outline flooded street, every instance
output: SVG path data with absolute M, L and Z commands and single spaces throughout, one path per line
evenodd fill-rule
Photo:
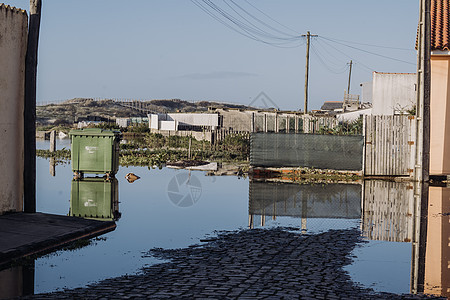
M 143 274 L 163 262 L 184 260 L 178 252 L 171 254 L 170 249 L 187 248 L 179 251 L 198 251 L 187 246 L 213 244 L 218 234 L 250 228 L 259 237 L 247 247 L 275 249 L 288 240 L 300 238 L 311 244 L 312 259 L 319 253 L 332 253 L 336 251 L 351 251 L 349 256 L 342 261 L 334 259 L 336 268 L 344 272 L 358 289 L 372 289 L 376 292 L 407 294 L 421 289 L 436 295 L 447 295 L 447 286 L 450 282 L 447 268 L 449 225 L 448 201 L 450 189 L 445 187 L 430 187 L 430 217 L 421 219 L 415 210 L 412 184 L 377 181 L 343 183 L 307 184 L 267 181 L 231 176 L 207 176 L 206 172 L 171 169 L 150 169 L 146 167 L 120 167 L 115 182 L 102 179 L 73 182 L 70 164 L 58 164 L 55 169 L 56 176 L 50 176 L 52 168 L 48 159 L 37 158 L 37 211 L 62 215 L 75 215 L 89 212 L 105 219 L 117 219 L 117 229 L 93 240 L 90 244 L 77 249 L 63 250 L 40 257 L 26 265 L 0 272 L 1 278 L 23 278 L 23 291 L 32 291 L 36 294 L 81 287 L 106 279 L 125 275 Z M 253 239 L 244 231 L 223 240 L 229 250 L 234 248 L 244 239 Z M 419 238 L 415 233 L 421 220 L 426 222 L 429 235 Z M 125 178 L 126 173 L 134 173 L 141 178 L 130 184 Z M 428 241 L 426 257 L 420 257 L 419 244 Z M 67 140 L 62 140 L 57 148 L 70 147 Z M 47 149 L 48 142 L 38 142 L 38 148 Z M 310 254 L 307 247 L 300 255 L 306 259 Z M 334 234 L 343 237 L 340 242 L 332 241 Z M 214 257 L 201 250 L 197 256 Z M 269 259 L 261 264 L 271 264 Z M 288 229 L 281 232 L 278 228 Z

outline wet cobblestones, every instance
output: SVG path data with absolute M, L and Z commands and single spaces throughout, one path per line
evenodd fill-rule
M 258 229 L 222 234 L 216 239 L 210 240 L 204 245 L 172 250 L 156 249 L 151 250 L 148 255 L 171 260 L 170 262 L 156 265 L 145 268 L 143 274 L 109 279 L 87 287 L 48 294 L 35 295 L 28 298 L 41 299 L 140 299 L 144 298 L 163 299 L 334 299 L 419 299 L 427 297 L 416 295 L 400 295 L 385 293 L 376 293 L 353 283 L 343 267 L 351 262 L 350 253 L 361 241 L 359 229 L 343 230 L 333 230 L 315 235 L 301 235 L 285 229 Z

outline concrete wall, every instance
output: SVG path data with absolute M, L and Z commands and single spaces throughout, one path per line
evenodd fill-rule
M 178 130 L 178 122 L 176 121 L 160 121 L 159 124 L 159 128 L 157 129 L 164 130 L 169 130 L 174 131 Z
M 239 131 L 251 131 L 252 111 L 227 110 L 220 109 L 216 111 L 218 111 L 221 116 L 223 116 L 222 127 L 228 129 Z
M 412 108 L 416 102 L 416 85 L 417 79 L 415 73 L 383 73 L 373 72 L 373 90 L 372 97 L 373 109 L 372 114 L 377 115 L 387 115 L 400 114 Z
M 360 101 L 363 102 L 372 102 L 373 87 L 373 83 L 371 82 L 364 82 L 360 84 L 361 88 L 361 96 Z
M 450 175 L 450 88 L 450 56 L 432 56 L 431 61 L 431 88 L 430 111 L 430 175 Z
M 25 11 L 13 8 L 0 4 L 0 122 L 0 214 L 10 211 L 23 211 L 23 176 L 24 122 L 23 115 L 25 58 L 27 42 L 27 15 Z

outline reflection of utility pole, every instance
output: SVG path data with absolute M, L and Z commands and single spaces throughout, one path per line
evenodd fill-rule
M 348 85 L 347 94 L 350 94 L 350 88 L 351 80 L 352 64 L 352 59 L 349 64 L 349 74 Z
M 306 36 L 307 41 L 306 54 L 305 76 L 305 82 L 304 101 L 304 113 L 306 114 L 308 111 L 307 105 L 308 103 L 308 90 L 309 70 L 309 57 L 310 41 L 310 37 L 317 37 L 317 35 L 311 35 L 310 32 L 309 30 L 306 35 L 303 35 L 301 36 L 304 37 Z
M 301 220 L 301 229 L 302 231 L 306 231 L 307 229 L 307 214 L 308 206 L 309 194 L 308 192 L 305 196 L 305 193 L 302 193 L 302 204 L 301 215 L 302 213 Z

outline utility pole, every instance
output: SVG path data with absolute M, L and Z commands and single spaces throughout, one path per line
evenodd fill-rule
M 428 200 L 429 196 L 428 192 L 430 148 L 430 103 L 431 69 L 430 65 L 431 47 L 431 0 L 420 0 L 420 6 L 418 36 L 417 77 L 416 127 L 416 146 L 414 176 L 415 183 L 414 188 L 414 209 L 415 221 L 413 224 L 413 236 L 412 241 L 413 249 L 412 254 L 413 258 L 411 282 L 411 291 L 414 293 L 419 293 L 424 291 L 425 267 L 425 259 L 427 243 L 426 237 L 427 233 Z
M 301 36 L 307 38 L 306 58 L 305 71 L 305 80 L 304 99 L 304 113 L 306 114 L 308 111 L 307 107 L 308 107 L 308 90 L 309 70 L 309 59 L 310 41 L 310 37 L 317 37 L 317 35 L 311 35 L 309 30 L 306 35 L 303 35 Z
M 36 128 L 35 124 L 36 120 L 36 93 L 37 71 L 37 64 L 38 46 L 41 12 L 41 0 L 30 0 L 29 26 L 28 31 L 28 39 L 25 68 L 25 82 L 24 117 L 24 172 L 23 176 L 24 180 L 24 211 L 28 213 L 32 213 L 36 212 Z
M 349 64 L 349 74 L 348 85 L 347 94 L 350 94 L 350 88 L 351 80 L 352 64 L 352 59 Z

